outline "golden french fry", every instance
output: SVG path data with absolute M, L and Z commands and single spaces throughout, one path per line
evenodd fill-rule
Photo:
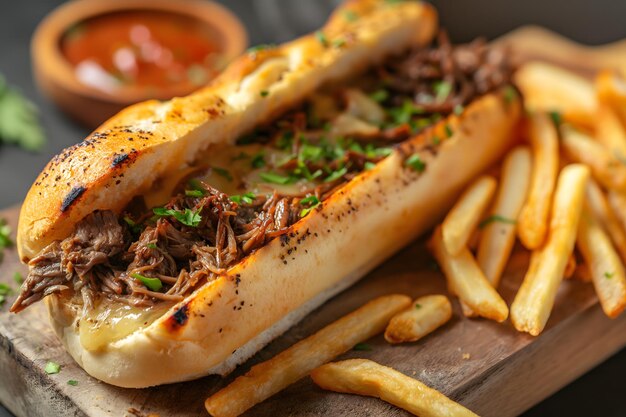
M 253 366 L 246 374 L 235 379 L 231 384 L 214 394 L 205 401 L 205 407 L 212 417 L 237 417 L 253 406 L 261 402 L 305 376 L 313 369 L 329 361 L 350 349 L 355 345 L 383 331 L 391 317 L 411 305 L 411 299 L 404 295 L 389 295 L 376 298 L 349 314 L 330 324 L 311 336 L 302 340 L 269 360 Z
M 324 365 L 312 371 L 311 376 L 314 382 L 323 389 L 346 393 L 375 397 L 401 408 L 415 415 L 422 417 L 437 417 L 441 416 L 454 417 L 477 417 L 476 414 L 419 381 L 409 377 L 393 369 L 365 359 L 351 359 Z
M 592 83 L 582 77 L 560 67 L 541 62 L 529 62 L 517 70 L 514 75 L 514 81 L 523 94 L 526 106 L 533 111 L 556 111 L 562 114 L 565 119 L 576 124 L 580 124 L 590 127 L 594 127 L 594 117 L 597 111 L 597 99 Z
M 515 241 L 516 223 L 526 197 L 531 175 L 531 152 L 527 146 L 519 146 L 511 151 L 504 160 L 498 193 L 490 215 L 487 219 L 488 223 L 484 224 L 478 249 L 477 261 L 481 269 L 492 286 L 497 289 L 503 271 L 509 258 Z
M 573 249 L 585 194 L 586 183 L 589 176 L 589 168 L 580 164 L 572 164 L 563 168 L 559 176 L 553 202 L 549 233 L 545 245 L 532 253 L 530 265 L 523 282 L 511 306 L 511 321 L 517 330 L 527 332 L 535 336 L 543 330 L 551 312 L 558 287 L 563 278 L 566 265 Z
M 573 278 L 577 267 L 576 257 L 572 254 L 571 254 L 567 261 L 564 272 L 564 279 L 569 279 Z
M 626 129 L 623 125 L 618 115 L 611 106 L 603 102 L 600 102 L 596 119 L 595 133 L 594 136 L 611 154 L 621 162 L 626 161 Z
M 608 233 L 623 261 L 626 261 L 626 234 L 622 226 L 613 209 L 609 203 L 606 196 L 598 184 L 590 177 L 587 185 L 586 194 L 586 201 L 589 206 L 589 208 L 606 232 Z
M 616 72 L 609 70 L 602 71 L 596 78 L 595 84 L 599 102 L 609 104 L 621 121 L 623 126 L 626 126 L 626 80 Z
M 623 265 L 609 238 L 593 215 L 590 211 L 583 211 L 578 230 L 577 245 L 589 268 L 595 289 L 605 314 L 609 317 L 615 318 L 626 308 L 626 276 Z
M 488 176 L 481 176 L 468 187 L 447 215 L 442 224 L 442 235 L 444 244 L 448 252 L 455 255 L 467 246 L 469 240 L 480 220 L 493 195 L 497 185 L 495 178 Z
M 605 187 L 611 189 L 626 191 L 626 166 L 621 162 L 598 142 L 588 135 L 567 125 L 561 126 L 562 142 L 563 147 L 568 157 L 575 161 L 589 166 L 594 177 Z
M 502 322 L 508 317 L 508 308 L 505 302 L 484 276 L 472 254 L 465 247 L 458 255 L 452 255 L 446 249 L 441 234 L 441 226 L 436 228 L 430 243 L 430 248 L 438 262 L 448 281 L 448 285 L 471 310 L 480 316 Z
M 384 335 L 386 340 L 390 343 L 414 342 L 429 334 L 450 320 L 452 316 L 452 307 L 447 297 L 443 295 L 429 295 L 417 298 L 408 309 L 395 315 L 391 320 L 387 327 Z
M 549 116 L 544 113 L 536 113 L 530 116 L 529 140 L 531 144 L 533 157 L 533 166 L 530 186 L 527 198 L 519 217 L 517 231 L 519 237 L 523 245 L 529 249 L 537 249 L 544 243 L 548 225 L 549 212 L 559 167 L 559 148 L 557 131 Z

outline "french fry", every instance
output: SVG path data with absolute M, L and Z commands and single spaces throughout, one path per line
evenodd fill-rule
M 446 277 L 448 285 L 469 308 L 473 312 L 480 316 L 502 322 L 508 317 L 508 308 L 505 302 L 487 280 L 470 251 L 466 247 L 458 255 L 452 255 L 446 249 L 441 234 L 441 226 L 436 228 L 430 243 L 430 248 L 438 262 Z
M 533 111 L 556 111 L 562 114 L 565 119 L 573 123 L 590 127 L 594 127 L 594 120 L 597 110 L 597 99 L 592 83 L 582 77 L 560 67 L 541 62 L 530 62 L 525 64 L 515 72 L 514 79 L 515 84 L 519 87 L 524 97 L 526 106 Z
M 409 377 L 393 369 L 365 359 L 351 359 L 322 365 L 311 373 L 311 377 L 316 384 L 324 389 L 342 393 L 348 393 L 375 397 L 401 408 L 415 415 L 422 417 L 437 417 L 441 416 L 454 417 L 477 417 L 476 414 L 437 391 L 417 380 Z
M 599 102 L 608 104 L 618 116 L 625 127 L 626 125 L 626 80 L 613 71 L 609 70 L 602 71 L 596 78 L 595 84 Z
M 577 245 L 585 260 L 590 270 L 593 283 L 602 307 L 606 315 L 611 318 L 615 318 L 626 308 L 626 277 L 623 265 L 608 236 L 590 211 L 583 211 L 578 230 L 577 239 Z
M 447 297 L 443 295 L 429 295 L 417 298 L 409 308 L 393 317 L 387 327 L 384 335 L 387 342 L 394 344 L 405 342 L 414 342 L 429 334 L 450 320 L 452 316 L 452 307 Z
M 515 242 L 516 223 L 526 197 L 531 175 L 531 153 L 527 146 L 519 146 L 510 152 L 504 160 L 498 193 L 490 215 L 487 220 L 493 220 L 483 226 L 477 257 L 478 264 L 488 280 L 494 288 L 498 287 L 502 273 L 508 260 Z
M 554 124 L 546 113 L 535 113 L 530 118 L 529 140 L 531 144 L 533 157 L 533 166 L 530 186 L 527 198 L 519 217 L 517 232 L 522 244 L 527 248 L 531 250 L 539 248 L 544 243 L 548 225 L 549 212 L 559 167 L 559 153 L 558 136 Z
M 626 262 L 626 234 L 606 196 L 598 184 L 590 177 L 587 185 L 586 194 L 586 201 L 591 211 L 598 220 L 603 228 L 609 235 L 616 249 L 620 255 L 622 260 Z
M 598 113 L 596 117 L 595 136 L 600 143 L 602 143 L 607 150 L 620 161 L 626 161 L 626 130 L 617 114 L 611 106 L 603 102 L 599 103 Z
M 577 267 L 576 257 L 572 254 L 571 254 L 567 261 L 566 266 L 564 272 L 564 279 L 569 279 L 573 278 Z
M 234 417 L 239 415 L 305 376 L 312 370 L 350 349 L 355 345 L 383 331 L 391 317 L 411 305 L 411 299 L 404 295 L 389 295 L 376 298 L 349 314 L 330 324 L 308 338 L 304 339 L 267 361 L 254 366 L 243 376 L 238 377 L 231 384 L 214 394 L 205 401 L 205 407 L 212 417 Z
M 563 278 L 566 265 L 573 249 L 585 194 L 586 183 L 589 176 L 589 168 L 580 164 L 572 164 L 563 168 L 559 176 L 553 202 L 549 233 L 545 245 L 532 253 L 530 265 L 523 282 L 511 306 L 511 321 L 517 330 L 527 332 L 535 336 L 541 333 L 545 326 L 552 309 L 558 287 Z
M 497 185 L 495 178 L 488 176 L 481 176 L 468 187 L 446 216 L 442 224 L 442 235 L 444 244 L 448 252 L 455 255 L 466 247 L 471 236 L 479 222 L 493 195 Z
M 613 212 L 621 225 L 622 230 L 626 230 L 626 194 L 616 191 L 612 190 L 608 190 L 608 200 Z
M 626 191 L 626 166 L 621 162 L 608 150 L 602 145 L 586 134 L 567 125 L 561 126 L 562 140 L 562 145 L 568 157 L 575 161 L 589 166 L 593 175 L 604 187 L 621 191 Z

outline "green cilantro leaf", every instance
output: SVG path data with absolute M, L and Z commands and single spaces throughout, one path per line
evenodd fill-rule
M 405 162 L 405 165 L 410 168 L 417 172 L 422 172 L 424 171 L 426 167 L 426 163 L 421 159 L 420 155 L 416 153 L 408 157 Z
M 324 181 L 325 182 L 332 182 L 337 180 L 344 176 L 347 172 L 347 167 L 344 167 L 340 169 L 332 172 Z
M 213 171 L 219 175 L 227 179 L 228 181 L 232 181 L 234 179 L 233 178 L 229 171 L 223 168 L 216 167 L 212 167 Z
M 249 192 L 242 195 L 233 195 L 229 197 L 230 200 L 238 204 L 244 203 L 248 204 L 252 204 L 257 196 L 253 192 Z
M 294 182 L 295 178 L 289 176 L 285 176 L 272 172 L 263 172 L 259 174 L 259 175 L 262 180 L 268 183 L 279 184 L 289 184 Z
M 518 222 L 514 219 L 512 219 L 504 217 L 500 215 L 495 214 L 488 217 L 480 222 L 478 227 L 481 229 L 494 222 L 498 222 L 510 224 L 515 224 Z
M 142 275 L 138 273 L 133 273 L 132 272 L 131 277 L 136 279 L 142 282 L 146 287 L 152 291 L 158 292 L 162 289 L 163 285 L 160 279 L 156 278 L 147 277 Z
M 604 277 L 607 279 L 612 279 L 615 274 L 615 272 L 608 272 L 608 271 L 604 273 Z
M 187 226 L 194 227 L 198 226 L 202 219 L 200 214 L 200 210 L 194 211 L 188 208 L 185 208 L 184 211 L 179 211 L 172 209 L 168 209 L 161 207 L 153 209 L 153 213 L 158 216 L 165 217 L 169 216 L 173 217 L 181 223 Z
M 29 151 L 38 151 L 44 146 L 45 142 L 44 134 L 41 126 L 38 121 L 37 108 L 19 92 L 8 85 L 2 75 L 0 75 L 0 142 L 16 144 Z
M 323 45 L 321 46 L 327 47 L 329 43 L 327 38 L 325 34 L 321 31 L 316 31 L 315 34 L 316 39 Z
M 58 363 L 51 361 L 50 361 L 46 363 L 44 370 L 47 374 L 51 375 L 52 374 L 57 374 L 61 371 L 61 367 Z
M 24 279 L 21 273 L 17 271 L 16 271 L 13 276 L 14 282 L 18 285 L 22 285 L 22 284 L 24 281 Z
M 193 197 L 200 198 L 204 196 L 204 195 L 203 191 L 199 190 L 185 190 L 185 195 L 188 197 Z
M 433 91 L 435 94 L 435 101 L 439 103 L 445 101 L 452 91 L 453 85 L 446 81 L 437 81 L 433 83 Z
M 76 380 L 69 380 L 68 379 L 67 384 L 72 386 L 76 386 L 78 385 L 78 381 Z

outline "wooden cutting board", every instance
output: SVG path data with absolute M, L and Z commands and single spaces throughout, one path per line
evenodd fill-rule
M 481 415 L 502 417 L 518 415 L 626 346 L 626 314 L 612 321 L 603 315 L 591 285 L 568 279 L 560 286 L 554 310 L 545 331 L 536 338 L 515 331 L 509 323 L 499 324 L 487 320 L 463 318 L 458 303 L 454 301 L 455 316 L 441 329 L 417 343 L 391 346 L 380 336 L 368 341 L 371 351 L 351 351 L 339 358 L 368 358 L 393 367 L 432 386 Z M 265 360 L 378 295 L 402 292 L 412 296 L 446 292 L 444 279 L 425 249 L 423 241 L 418 241 L 403 250 L 350 289 L 327 302 L 225 379 L 213 376 L 190 382 L 138 390 L 117 388 L 97 381 L 82 371 L 65 352 L 50 328 L 44 306 L 39 304 L 18 315 L 6 313 L 11 300 L 0 310 L 0 401 L 18 417 L 61 416 L 205 416 L 204 399 L 256 363 Z M 405 412 L 376 399 L 326 392 L 316 387 L 309 378 L 305 378 L 249 411 L 246 416 L 406 416 Z M 527 28 L 509 35 L 505 40 L 520 46 L 520 56 L 537 56 L 536 44 L 575 48 L 568 61 L 568 56 L 559 56 L 559 62 L 583 70 L 591 70 L 589 53 L 596 54 L 536 28 Z M 499 290 L 507 302 L 511 302 L 526 270 L 529 254 L 518 248 L 511 259 Z M 25 275 L 26 269 L 18 261 L 16 251 L 8 250 L 0 267 L 0 281 L 16 287 L 12 277 L 17 270 Z M 46 375 L 43 367 L 50 359 L 62 365 L 60 374 Z M 16 229 L 17 207 L 0 213 Z M 613 56 L 619 46 L 606 51 Z M 79 381 L 77 386 L 68 385 L 69 380 Z

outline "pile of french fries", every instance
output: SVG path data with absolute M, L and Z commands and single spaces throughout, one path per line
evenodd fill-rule
M 508 317 L 518 331 L 539 335 L 545 327 L 553 308 L 558 288 L 564 277 L 592 281 L 604 312 L 611 318 L 617 317 L 626 306 L 626 82 L 617 75 L 605 70 L 592 82 L 560 68 L 542 63 L 529 63 L 516 72 L 515 82 L 525 99 L 527 113 L 524 140 L 504 157 L 497 175 L 483 175 L 471 183 L 432 235 L 428 246 L 446 277 L 449 293 L 458 297 L 464 315 L 504 322 Z M 205 407 L 213 417 L 235 417 L 307 375 L 318 385 L 327 390 L 377 397 L 419 416 L 476 416 L 471 411 L 417 380 L 385 366 L 363 358 L 327 363 L 360 343 L 382 332 L 389 343 L 415 342 L 444 325 L 453 315 L 452 305 L 445 295 L 427 295 L 412 301 L 407 295 L 389 295 L 377 298 L 299 342 L 268 361 L 253 366 L 250 371 L 207 399 Z M 497 290 L 516 241 L 531 252 L 528 269 L 512 304 L 508 306 Z

